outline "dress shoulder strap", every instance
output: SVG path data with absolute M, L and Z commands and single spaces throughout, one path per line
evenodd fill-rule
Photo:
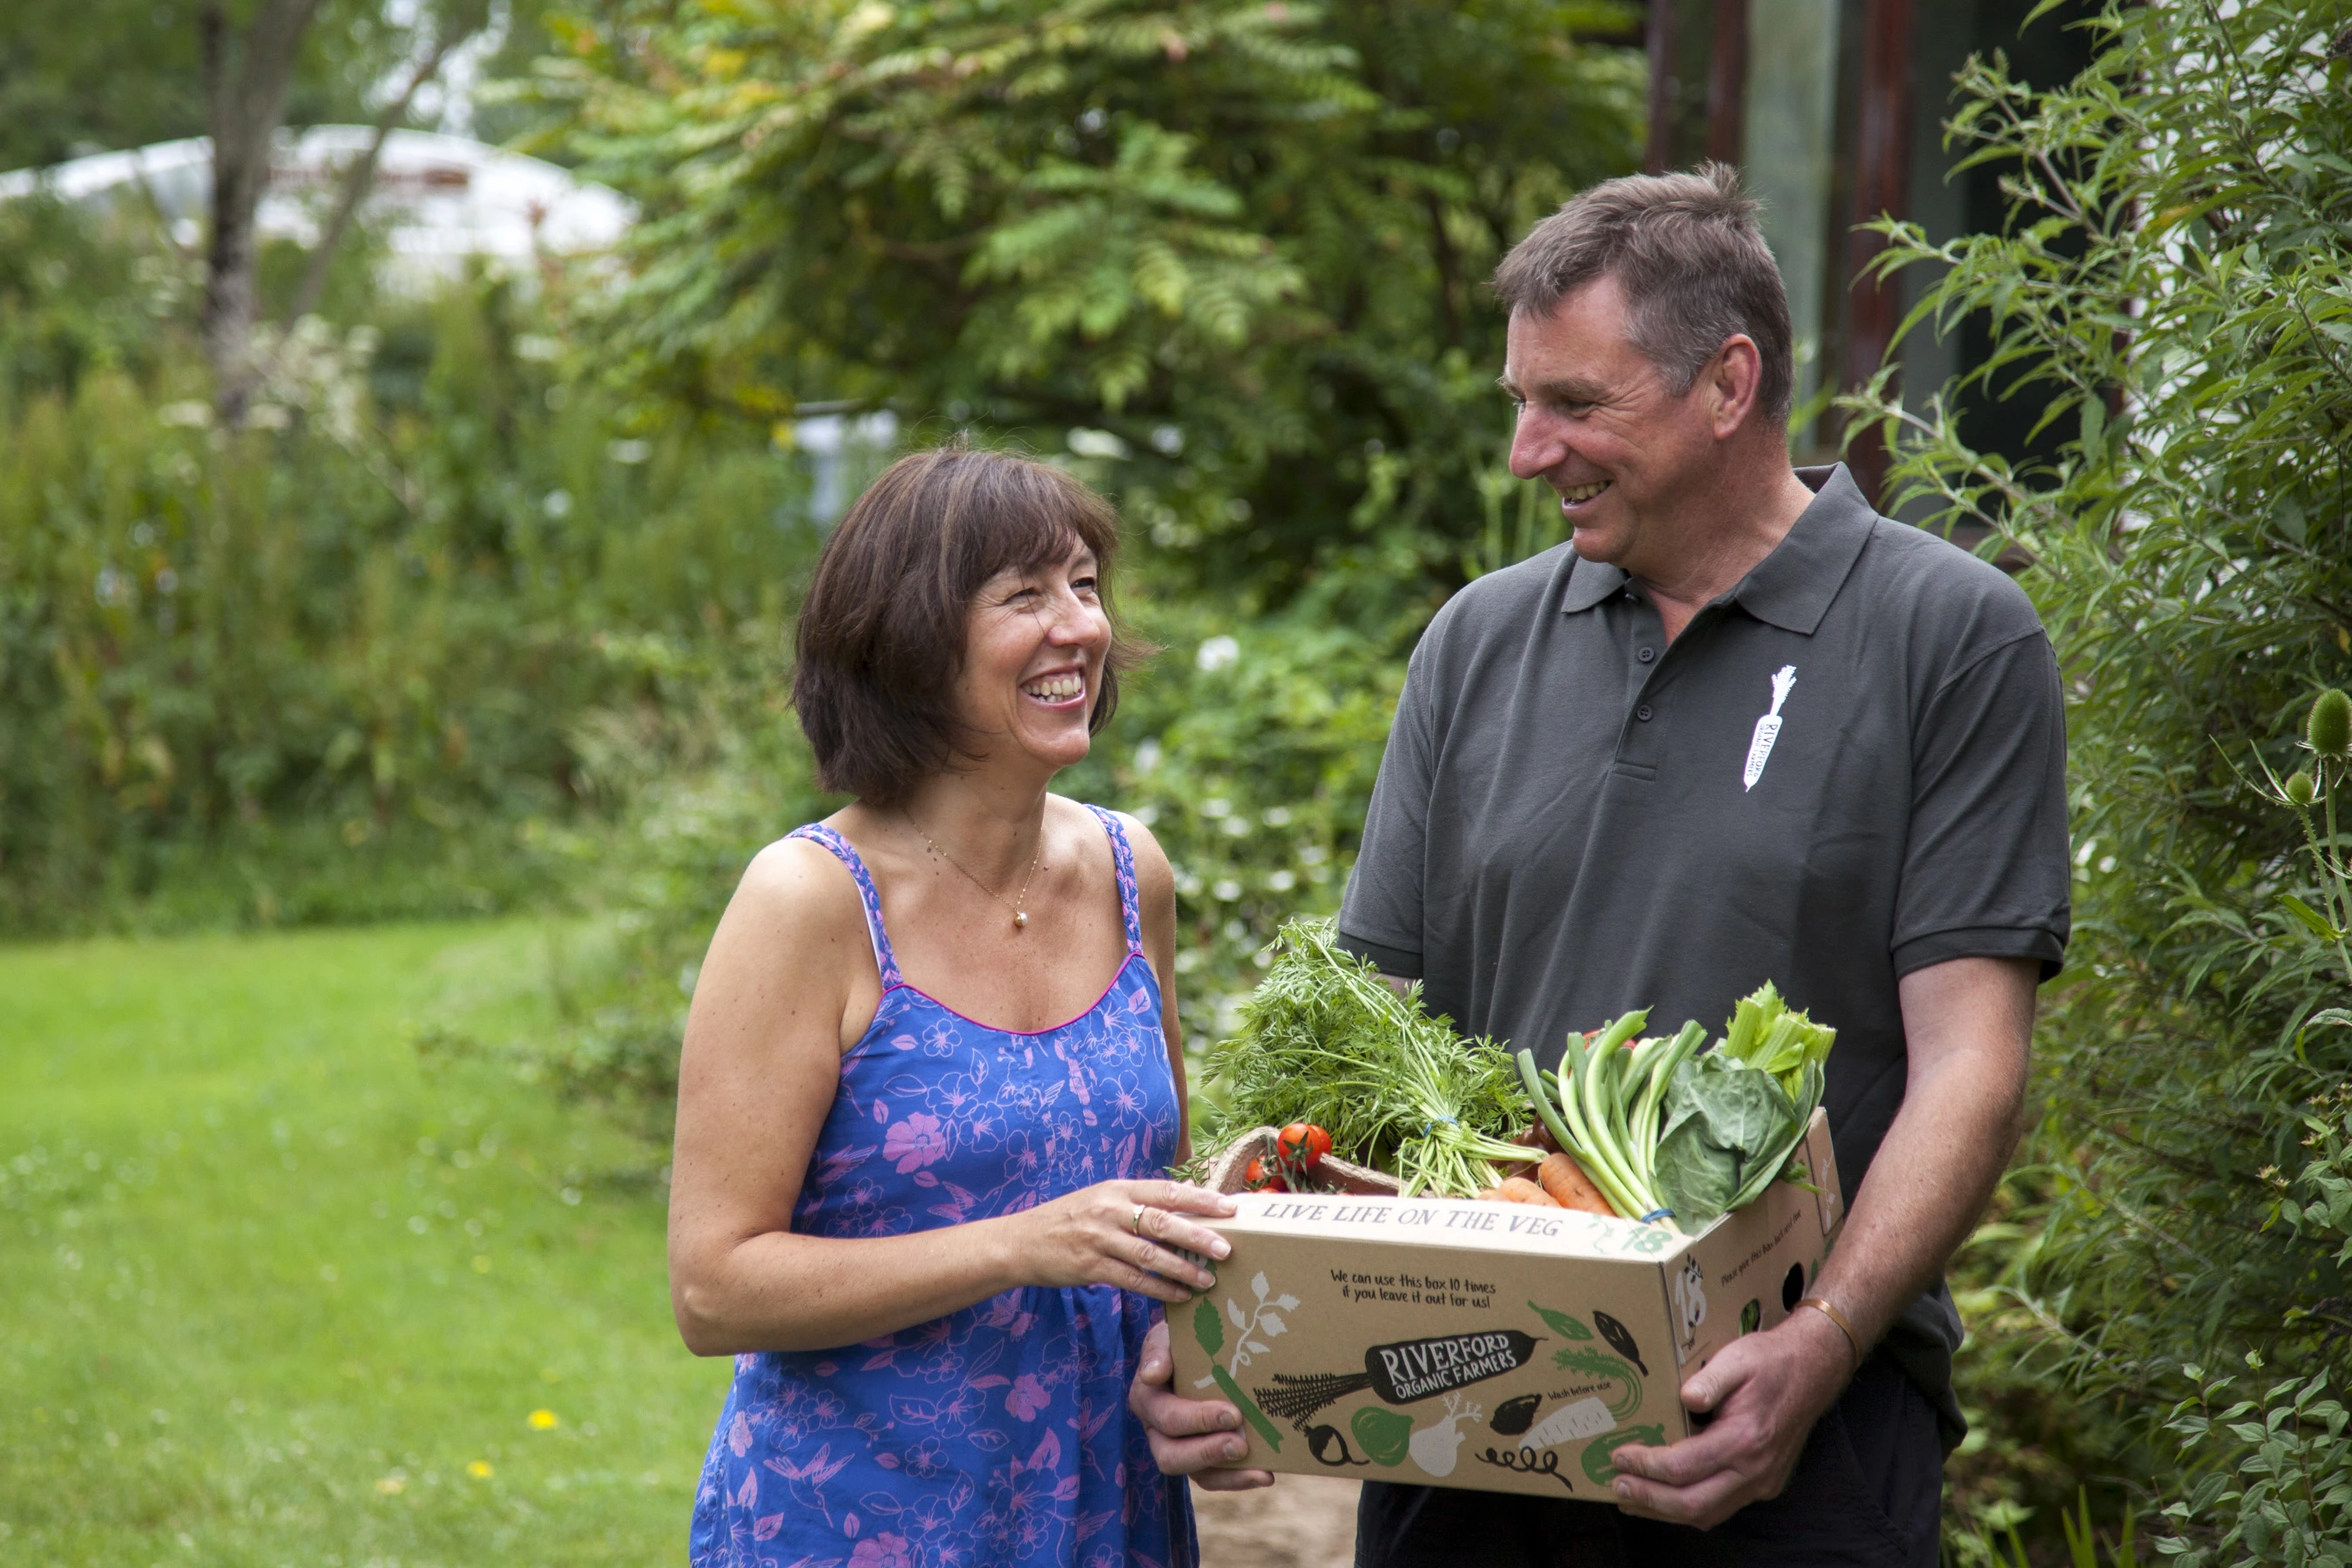
M 1139 912 L 1139 896 L 1131 847 L 1116 815 L 1104 808 L 1091 805 L 1087 807 L 1103 825 L 1112 850 L 1129 955 L 1142 953 Z
M 904 984 L 886 931 L 877 892 L 869 871 L 850 843 L 836 831 L 820 822 L 796 828 L 786 837 L 806 839 L 824 847 L 843 862 L 857 885 L 884 992 Z

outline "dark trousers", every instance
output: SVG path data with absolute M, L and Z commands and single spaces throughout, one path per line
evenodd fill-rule
M 1789 1484 L 1779 1498 L 1749 1505 L 1717 1530 L 1705 1532 L 1628 1516 L 1610 1503 L 1367 1482 L 1359 1508 L 1356 1568 L 1647 1568 L 1654 1564 L 1679 1568 L 1937 1568 L 1939 1536 L 1942 1452 L 1933 1405 L 1885 1356 L 1873 1356 L 1811 1435 Z

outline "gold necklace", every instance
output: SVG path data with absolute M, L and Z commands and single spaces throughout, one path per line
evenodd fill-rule
M 963 866 L 932 839 L 903 807 L 902 814 L 933 854 L 945 860 L 975 886 L 1012 910 L 1015 931 L 1025 929 L 1029 918 L 1024 908 L 1027 891 L 1042 861 L 1043 832 L 1042 821 L 1040 826 L 1040 843 L 1015 900 L 1008 900 Z

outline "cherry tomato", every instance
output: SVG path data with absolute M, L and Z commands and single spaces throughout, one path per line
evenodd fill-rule
M 1295 1167 L 1303 1171 L 1312 1171 L 1330 1147 L 1329 1134 L 1318 1125 L 1305 1122 L 1294 1122 L 1282 1129 L 1276 1139 L 1279 1158 L 1286 1167 Z
M 1276 1170 L 1270 1168 L 1262 1159 L 1253 1158 L 1244 1169 L 1244 1186 L 1251 1191 L 1287 1192 L 1288 1188 Z

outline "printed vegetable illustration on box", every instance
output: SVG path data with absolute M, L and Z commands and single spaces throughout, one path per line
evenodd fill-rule
M 1234 1295 L 1201 1299 L 1192 1312 L 1195 1339 L 1211 1357 L 1232 1352 L 1194 1383 L 1222 1392 L 1279 1454 L 1283 1439 L 1273 1422 L 1285 1419 L 1302 1435 L 1315 1462 L 1330 1468 L 1412 1466 L 1434 1479 L 1453 1476 L 1469 1427 L 1484 1419 L 1484 1406 L 1465 1401 L 1461 1390 L 1538 1364 L 1538 1347 L 1551 1336 L 1569 1342 L 1551 1352 L 1551 1369 L 1580 1375 L 1578 1390 L 1592 1389 L 1536 1421 L 1544 1395 L 1524 1394 L 1497 1405 L 1490 1431 L 1513 1442 L 1477 1452 L 1480 1462 L 1506 1469 L 1546 1476 L 1574 1490 L 1555 1448 L 1583 1444 L 1582 1472 L 1600 1485 L 1612 1474 L 1607 1456 L 1623 1441 L 1663 1442 L 1662 1426 L 1619 1426 L 1643 1405 L 1639 1348 L 1619 1320 L 1596 1310 L 1603 1341 L 1634 1358 L 1631 1362 L 1601 1347 L 1592 1329 L 1573 1314 L 1528 1302 L 1549 1336 L 1508 1328 L 1371 1343 L 1361 1352 L 1360 1370 L 1316 1373 L 1274 1373 L 1269 1383 L 1241 1391 L 1236 1376 L 1289 1327 L 1282 1314 L 1297 1310 L 1297 1298 L 1277 1293 L 1262 1271 L 1252 1279 L 1249 1306 Z M 1362 1394 L 1374 1398 L 1347 1416 L 1347 1428 L 1317 1418 L 1328 1406 Z M 1441 1398 L 1442 1410 L 1417 1417 L 1399 1408 Z
M 1402 1405 L 1512 1372 L 1528 1363 L 1537 1342 L 1526 1333 L 1508 1331 L 1450 1335 L 1370 1346 L 1363 1352 L 1363 1372 L 1319 1375 L 1274 1374 L 1275 1388 L 1255 1390 L 1262 1408 L 1297 1422 L 1346 1394 L 1370 1389 L 1386 1404 Z
M 1266 1353 L 1272 1348 L 1266 1342 L 1286 1331 L 1287 1325 L 1280 1313 L 1296 1310 L 1298 1300 L 1286 1294 L 1270 1298 L 1270 1285 L 1262 1270 L 1251 1281 L 1255 1298 L 1254 1309 L 1246 1312 L 1229 1296 L 1224 1302 L 1224 1312 L 1236 1331 L 1234 1352 L 1223 1366 L 1213 1360 L 1225 1348 L 1225 1325 L 1209 1297 L 1203 1296 L 1194 1304 L 1193 1332 L 1202 1348 L 1213 1358 L 1208 1374 L 1195 1381 L 1195 1387 L 1214 1386 L 1237 1406 L 1258 1433 L 1278 1452 L 1283 1442 L 1280 1433 L 1238 1385 L 1234 1374 L 1248 1364 L 1254 1356 Z

